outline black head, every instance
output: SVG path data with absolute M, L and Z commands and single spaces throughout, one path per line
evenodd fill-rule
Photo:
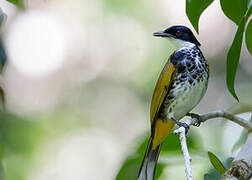
M 190 29 L 184 26 L 173 26 L 168 28 L 163 31 L 161 31 L 153 33 L 154 36 L 163 37 L 170 37 L 172 38 L 181 40 L 186 41 L 193 43 L 197 46 L 200 46 L 200 44 L 195 37 Z

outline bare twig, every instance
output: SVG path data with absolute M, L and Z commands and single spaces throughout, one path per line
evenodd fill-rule
M 173 132 L 178 135 L 179 135 L 180 143 L 181 141 L 181 146 L 185 161 L 186 171 L 185 169 L 187 180 L 191 180 L 193 179 L 192 174 L 191 165 L 191 161 L 192 159 L 189 154 L 186 141 L 185 128 L 183 127 L 181 127 L 177 129 Z
M 221 117 L 227 119 L 236 123 L 243 127 L 249 131 L 252 131 L 252 123 L 244 119 L 230 113 L 226 112 L 222 110 L 218 110 L 218 111 L 213 112 L 205 114 L 206 115 L 201 115 L 201 120 L 196 120 L 195 118 L 196 122 L 200 123 L 201 122 L 205 122 L 206 120 L 213 119 L 219 117 Z
M 209 113 L 199 116 L 200 118 L 195 119 L 197 118 L 188 119 L 183 123 L 185 123 L 189 126 L 199 124 L 208 120 L 220 117 L 227 119 L 236 123 L 248 130 L 250 133 L 252 130 L 252 123 L 244 119 L 230 113 L 226 112 L 222 110 L 219 110 L 214 112 Z M 178 129 L 174 130 L 174 134 L 180 135 L 179 136 L 179 137 L 181 144 L 181 148 L 184 156 L 186 169 L 186 174 L 187 180 L 191 180 L 193 179 L 192 175 L 191 164 L 191 160 L 192 160 L 189 154 L 186 141 L 185 128 L 183 127 L 179 127 Z

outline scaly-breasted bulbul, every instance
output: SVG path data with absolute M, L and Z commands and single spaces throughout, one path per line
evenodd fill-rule
M 138 180 L 153 180 L 155 173 L 155 169 L 162 143 L 171 132 L 175 123 L 188 129 L 189 127 L 184 123 L 178 121 L 184 117 L 191 114 L 189 112 L 200 102 L 206 91 L 208 83 L 209 72 L 208 65 L 200 49 L 199 48 L 200 44 L 195 37 L 190 29 L 184 26 L 173 26 L 164 30 L 165 31 L 156 32 L 152 35 L 159 37 L 164 37 L 171 41 L 174 45 L 176 49 L 169 58 L 160 75 L 155 88 L 152 99 L 150 112 L 151 128 L 151 135 L 145 155 L 138 174 Z

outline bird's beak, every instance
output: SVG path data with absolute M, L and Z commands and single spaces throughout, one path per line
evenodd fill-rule
M 170 34 L 164 32 L 164 31 L 160 31 L 158 32 L 154 32 L 153 35 L 157 37 L 174 37 Z

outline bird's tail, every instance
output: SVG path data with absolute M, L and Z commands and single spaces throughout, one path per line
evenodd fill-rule
M 157 148 L 153 150 L 152 147 L 152 143 L 153 139 L 154 138 L 150 137 L 149 143 L 143 160 L 138 174 L 138 180 L 152 180 L 154 179 L 155 171 L 156 166 L 157 162 L 161 147 L 161 144 L 156 147 Z

